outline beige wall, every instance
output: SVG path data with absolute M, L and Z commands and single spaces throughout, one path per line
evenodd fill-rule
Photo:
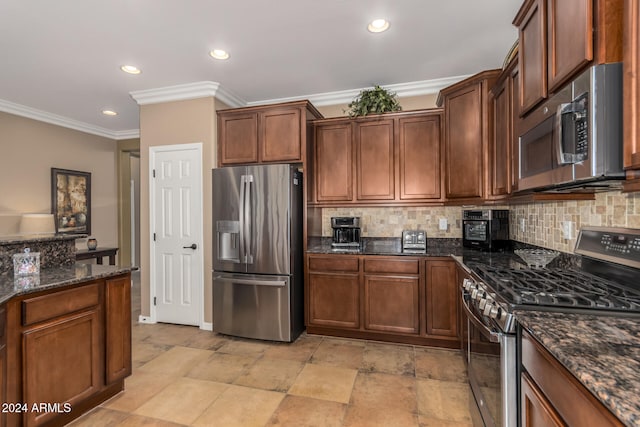
M 91 235 L 96 238 L 101 246 L 118 246 L 118 241 L 116 159 L 117 141 L 6 113 L 0 112 L 0 235 L 15 234 L 18 230 L 20 213 L 51 213 L 51 178 L 50 171 L 51 167 L 90 172 L 91 176 Z M 86 239 L 77 239 L 77 246 L 86 249 Z
M 149 203 L 149 157 L 150 147 L 168 145 L 198 143 L 203 143 L 203 234 L 204 246 L 203 250 L 204 268 L 204 322 L 212 322 L 212 272 L 211 189 L 211 171 L 216 159 L 214 140 L 216 132 L 215 103 L 213 98 L 201 98 L 193 100 L 171 102 L 158 104 L 140 106 L 140 132 L 141 136 L 140 147 L 141 201 L 140 205 L 141 217 L 140 233 L 141 249 L 141 315 L 147 317 L 150 313 L 150 243 L 149 218 L 150 214 Z
M 431 94 L 409 97 L 398 97 L 401 106 L 403 111 L 407 111 L 419 109 L 431 108 L 435 108 L 438 94 Z M 338 105 L 333 105 L 316 107 L 321 114 L 326 118 L 346 116 L 347 114 L 346 110 L 348 110 L 347 104 L 342 104 Z

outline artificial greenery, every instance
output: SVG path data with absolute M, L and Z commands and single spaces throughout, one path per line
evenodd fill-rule
M 377 85 L 375 85 L 373 89 L 368 89 L 362 90 L 358 96 L 350 103 L 348 105 L 348 113 L 349 117 L 365 116 L 369 114 L 376 114 L 396 111 L 400 111 L 401 107 L 396 97 L 397 95 Z

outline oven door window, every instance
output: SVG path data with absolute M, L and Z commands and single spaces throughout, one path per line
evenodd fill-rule
M 488 221 L 464 221 L 464 238 L 469 241 L 478 241 L 483 242 L 487 241 L 487 237 L 489 233 L 488 227 L 489 225 Z
M 477 321 L 472 321 L 471 316 L 467 313 L 467 335 L 466 339 L 468 364 L 468 374 L 471 387 L 476 403 L 486 426 L 502 426 L 501 365 L 501 351 L 500 342 L 495 342 L 497 330 L 493 327 L 490 319 L 477 311 L 469 302 L 465 301 L 465 312 L 468 308 Z

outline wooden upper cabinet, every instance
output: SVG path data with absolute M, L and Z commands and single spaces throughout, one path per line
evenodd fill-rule
M 442 109 L 423 110 L 362 117 L 356 119 L 336 118 L 314 121 L 315 135 L 312 149 L 311 176 L 312 181 L 311 202 L 318 204 L 333 204 L 344 203 L 366 205 L 425 203 L 441 200 L 441 161 Z
M 519 38 L 520 114 L 524 115 L 551 94 L 557 91 L 589 65 L 594 64 L 622 61 L 622 0 L 525 0 L 513 22 L 519 28 Z
M 314 147 L 314 172 L 315 196 L 317 202 L 350 202 L 353 198 L 353 159 L 352 136 L 352 127 L 349 121 L 316 124 Z
M 218 125 L 219 131 L 218 137 L 219 153 L 219 162 L 223 165 L 235 164 L 258 163 L 258 114 L 255 112 L 228 112 L 224 113 L 220 112 Z
M 624 137 L 624 169 L 640 169 L 640 85 L 639 79 L 640 75 L 640 7 L 637 0 L 625 0 L 625 20 L 623 75 L 623 89 L 624 105 L 623 109 Z
M 261 161 L 268 162 L 291 161 L 302 161 L 302 146 L 301 142 L 303 130 L 301 124 L 301 110 L 298 108 L 274 108 L 260 112 L 259 116 L 260 128 L 260 136 L 259 141 Z
M 441 91 L 438 100 L 438 105 L 444 105 L 445 117 L 445 170 L 444 174 L 445 186 L 445 198 L 450 199 L 461 199 L 478 200 L 483 199 L 485 195 L 484 186 L 486 181 L 485 176 L 492 122 L 492 115 L 488 89 L 492 87 L 501 70 L 490 70 L 478 74 L 462 81 Z
M 376 200 L 393 200 L 395 196 L 394 146 L 393 120 L 370 121 L 356 122 L 354 139 L 356 150 L 357 200 L 361 201 Z
M 548 65 L 548 83 L 550 92 L 556 90 L 580 69 L 593 60 L 593 0 L 547 0 Z
M 307 138 L 307 121 L 323 117 L 308 101 L 300 101 L 287 103 L 225 110 L 218 111 L 218 162 L 220 166 L 243 164 L 268 163 L 296 163 L 305 161 Z
M 519 82 L 520 78 L 519 73 L 518 61 L 516 61 L 513 68 L 508 77 L 510 88 L 511 121 L 512 126 L 511 133 L 511 192 L 514 192 L 518 190 L 519 171 L 520 170 L 519 161 L 519 156 L 520 152 L 519 141 L 521 120 L 519 112 Z
M 399 147 L 400 199 L 409 201 L 418 200 L 441 199 L 441 120 L 442 114 L 438 112 L 421 116 L 399 119 Z

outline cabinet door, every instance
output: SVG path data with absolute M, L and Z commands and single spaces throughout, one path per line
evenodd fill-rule
M 258 113 L 254 112 L 242 112 L 240 113 L 221 113 L 219 116 L 218 127 L 219 161 L 221 165 L 225 165 L 254 163 L 258 162 Z
M 510 94 L 511 122 L 512 126 L 511 141 L 511 192 L 518 190 L 519 168 L 519 152 L 520 154 L 519 143 L 520 129 L 519 127 L 521 119 L 519 113 L 519 69 L 516 65 L 509 78 Z
M 332 273 L 310 272 L 308 285 L 309 295 L 309 325 L 355 329 L 360 328 L 360 311 L 359 278 L 358 274 L 340 274 Z
M 351 134 L 351 122 L 337 124 L 321 125 L 316 126 L 315 151 L 315 175 L 314 179 L 316 199 L 317 202 L 324 202 L 353 201 L 353 160 Z
M 78 403 L 98 392 L 104 384 L 104 350 L 100 310 L 96 309 L 69 316 L 30 329 L 22 333 L 23 349 L 22 357 L 23 375 L 23 402 L 30 406 L 36 403 L 69 403 L 72 408 Z M 26 412 L 23 419 L 26 426 L 39 425 L 56 417 L 57 412 Z
M 393 200 L 395 195 L 394 151 L 393 120 L 376 120 L 369 122 L 361 122 L 355 124 L 355 144 L 357 155 L 357 200 Z
M 530 379 L 527 374 L 521 374 L 521 423 L 522 427 L 559 427 L 567 425 L 562 420 L 553 407 L 543 394 Z
M 364 281 L 365 317 L 365 329 L 377 331 L 401 333 L 406 334 L 419 334 L 419 277 L 401 277 L 378 275 L 365 275 Z
M 505 196 L 511 192 L 511 177 L 512 119 L 510 101 L 510 81 L 506 78 L 499 87 L 493 89 L 493 115 L 494 119 L 493 130 L 489 152 L 490 160 L 490 195 L 494 197 Z
M 550 93 L 558 88 L 570 78 L 575 72 L 593 59 L 593 0 L 547 0 L 547 10 L 548 62 L 548 84 Z
M 132 370 L 131 337 L 131 283 L 130 276 L 128 276 L 106 280 L 105 297 L 106 366 L 106 380 L 107 384 L 123 379 L 131 374 Z
M 482 115 L 483 110 L 482 101 L 482 93 L 480 84 L 473 84 L 472 86 L 461 89 L 447 97 L 445 102 L 446 126 L 446 172 L 445 176 L 446 188 L 446 198 L 452 199 L 461 198 L 481 198 L 483 194 L 483 161 L 484 145 Z
M 399 162 L 400 200 L 418 200 L 439 199 L 441 195 L 441 157 L 440 153 L 441 147 L 440 114 L 399 119 Z
M 260 161 L 265 162 L 283 162 L 302 161 L 301 113 L 299 108 L 274 108 L 260 113 L 259 121 L 260 133 L 259 143 L 260 149 Z
M 624 117 L 624 168 L 629 169 L 640 169 L 640 50 L 640 6 L 637 0 L 625 0 L 624 11 L 625 21 L 623 75 Z
M 458 318 L 459 294 L 456 281 L 456 266 L 454 261 L 426 261 L 426 304 L 427 324 L 426 331 L 428 335 L 436 335 L 454 337 L 458 337 Z
M 519 56 L 520 78 L 520 114 L 522 115 L 535 106 L 547 96 L 547 53 L 546 8 L 546 0 L 533 0 L 519 25 Z M 573 27 L 569 26 L 568 31 Z

